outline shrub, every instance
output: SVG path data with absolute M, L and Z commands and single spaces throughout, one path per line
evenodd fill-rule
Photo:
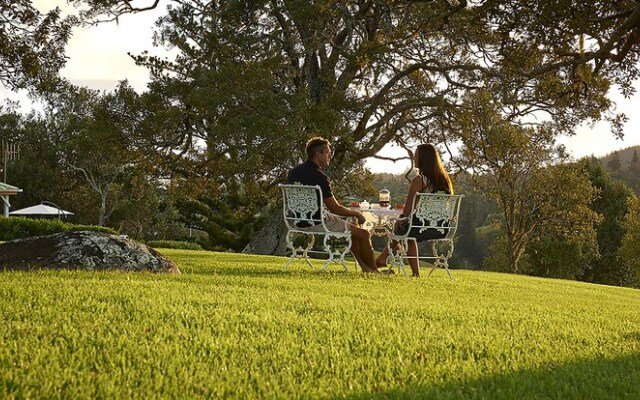
M 32 219 L 24 217 L 0 217 L 0 241 L 6 241 L 35 236 L 41 236 L 53 234 L 61 232 L 87 230 L 107 233 L 112 234 L 118 234 L 115 230 L 107 227 L 88 225 L 76 225 L 59 220 L 37 219 Z
M 178 249 L 187 250 L 203 250 L 202 246 L 198 243 L 182 241 L 164 240 L 156 240 L 147 242 L 147 245 L 154 248 Z

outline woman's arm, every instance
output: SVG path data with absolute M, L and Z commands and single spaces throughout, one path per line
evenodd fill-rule
M 403 213 L 402 213 L 406 218 L 410 215 L 412 211 L 413 203 L 416 193 L 420 191 L 422 187 L 422 178 L 419 174 L 412 179 L 410 184 L 409 189 L 405 203 Z
M 411 214 L 413 205 L 414 198 L 417 192 L 419 192 L 422 188 L 422 177 L 419 175 L 412 179 L 406 199 L 404 208 L 400 218 L 396 219 L 394 225 L 394 232 L 398 232 L 403 224 Z

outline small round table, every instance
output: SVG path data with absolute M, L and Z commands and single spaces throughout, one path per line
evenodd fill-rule
M 399 217 L 403 210 L 398 208 L 373 208 L 363 209 L 359 207 L 351 207 L 351 209 L 362 213 L 366 220 L 362 227 L 368 230 L 374 235 L 381 237 L 386 236 L 390 236 L 393 230 L 394 221 Z

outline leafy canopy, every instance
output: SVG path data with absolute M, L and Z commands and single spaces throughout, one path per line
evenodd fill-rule
M 218 162 L 230 159 L 240 173 L 250 170 L 274 183 L 299 156 L 302 143 L 312 135 L 322 134 L 334 142 L 337 170 L 346 170 L 363 158 L 375 155 L 386 143 L 395 142 L 403 146 L 419 141 L 447 142 L 456 137 L 452 127 L 465 94 L 486 88 L 502 106 L 501 118 L 526 125 L 541 119 L 553 125 L 553 133 L 570 133 L 577 124 L 588 119 L 609 119 L 618 135 L 625 116 L 614 115 L 606 95 L 612 84 L 619 85 L 625 94 L 631 94 L 638 56 L 636 16 L 640 11 L 637 2 L 519 1 L 372 1 L 221 0 L 168 2 L 168 14 L 158 21 L 157 44 L 172 48 L 178 53 L 172 61 L 145 54 L 134 57 L 139 64 L 148 66 L 153 76 L 152 92 L 163 105 L 171 108 L 174 118 L 165 121 L 163 142 L 183 150 L 199 140 L 206 143 L 208 159 Z M 110 8 L 113 13 L 135 11 L 118 1 L 89 2 Z
M 45 90 L 57 80 L 58 72 L 65 64 L 64 48 L 70 36 L 72 26 L 76 21 L 75 17 L 62 18 L 59 9 L 55 9 L 43 14 L 34 8 L 30 0 L 0 0 L 0 84 L 11 90 L 26 89 L 32 90 L 39 89 Z

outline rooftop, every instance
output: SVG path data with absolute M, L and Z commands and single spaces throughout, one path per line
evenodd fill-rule
M 21 192 L 23 191 L 17 187 L 4 183 L 0 182 L 0 194 L 15 194 Z

